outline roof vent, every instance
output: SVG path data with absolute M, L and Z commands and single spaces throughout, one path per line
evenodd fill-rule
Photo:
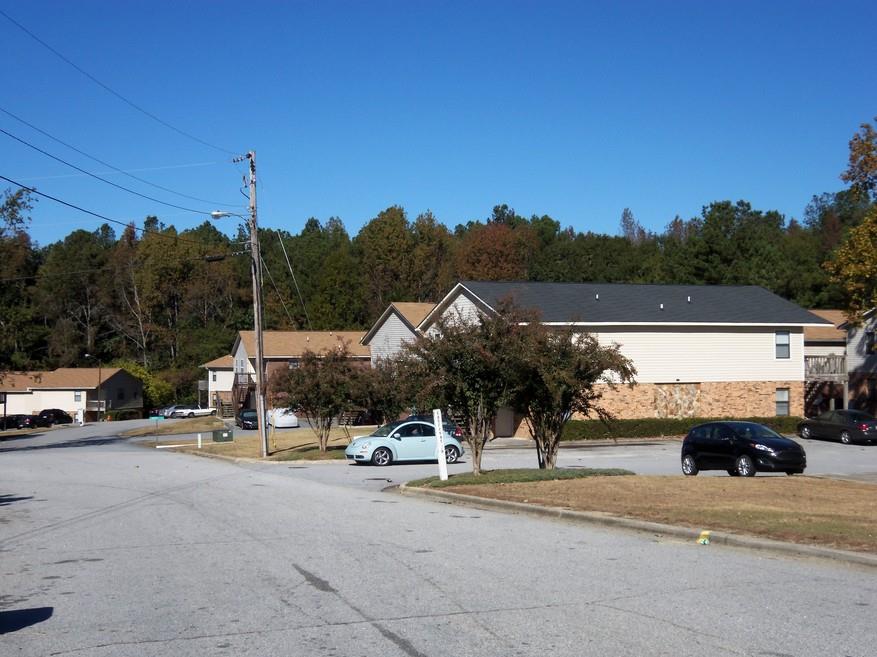
M 664 309 L 664 305 L 665 304 L 661 303 L 659 305 L 660 310 L 663 310 Z

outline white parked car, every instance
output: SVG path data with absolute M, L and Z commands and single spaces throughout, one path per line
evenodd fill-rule
M 298 418 L 292 410 L 287 408 L 276 408 L 268 411 L 268 424 L 276 428 L 296 428 L 300 426 Z
M 169 416 L 174 418 L 186 417 L 190 418 L 200 416 L 210 416 L 216 414 L 216 409 L 209 407 L 204 408 L 197 405 L 175 405 Z

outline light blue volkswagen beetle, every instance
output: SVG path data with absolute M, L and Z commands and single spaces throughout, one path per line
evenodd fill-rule
M 389 423 L 380 427 L 370 435 L 357 437 L 348 446 L 345 451 L 346 458 L 356 463 L 371 463 L 378 466 L 387 466 L 394 462 L 436 460 L 437 442 L 433 422 L 409 419 Z M 444 448 L 446 463 L 455 463 L 463 453 L 463 446 L 455 436 L 454 426 L 445 423 Z

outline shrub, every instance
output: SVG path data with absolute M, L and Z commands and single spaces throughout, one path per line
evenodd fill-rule
M 136 409 L 127 409 L 115 410 L 109 409 L 106 414 L 107 415 L 111 416 L 113 421 L 129 420 L 134 419 L 139 419 L 143 417 L 143 411 Z
M 648 418 L 621 420 L 617 419 L 605 424 L 599 420 L 571 420 L 565 427 L 562 438 L 563 441 L 629 438 L 640 438 L 685 435 L 691 427 L 704 422 L 720 420 L 752 421 L 765 425 L 780 433 L 793 434 L 802 418 L 790 416 L 780 417 L 722 418 Z

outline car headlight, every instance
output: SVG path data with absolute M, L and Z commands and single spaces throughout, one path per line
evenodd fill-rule
M 365 442 L 358 445 L 359 451 L 367 451 L 368 447 L 370 446 L 370 442 Z
M 771 448 L 765 445 L 761 444 L 753 444 L 752 446 L 756 449 L 758 450 L 767 452 L 773 454 L 774 450 Z

